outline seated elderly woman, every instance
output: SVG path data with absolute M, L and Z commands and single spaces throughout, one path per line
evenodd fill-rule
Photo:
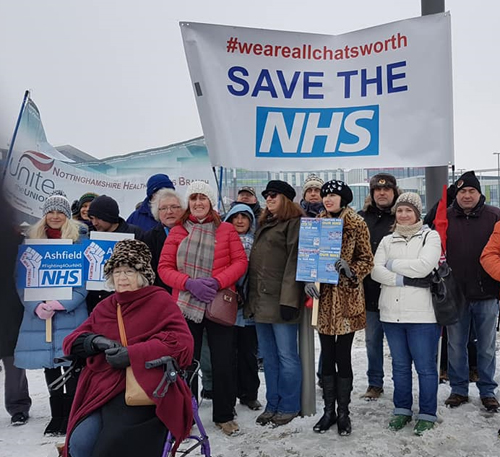
M 193 416 L 190 391 L 186 384 L 179 380 L 171 385 L 164 398 L 154 398 L 153 393 L 164 373 L 161 368 L 146 369 L 145 362 L 167 356 L 175 358 L 182 369 L 191 363 L 193 352 L 193 338 L 179 308 L 168 293 L 160 287 L 152 286 L 154 275 L 150 265 L 151 254 L 147 246 L 141 241 L 127 239 L 116 243 L 112 256 L 105 265 L 104 272 L 116 292 L 99 303 L 89 318 L 64 340 L 64 352 L 84 359 L 85 364 L 81 373 L 69 422 L 64 455 L 73 457 L 106 456 L 135 457 L 139 455 L 160 457 L 168 428 L 176 438 L 176 443 L 181 442 L 188 434 L 192 425 Z M 127 406 L 125 402 L 125 368 L 132 367 L 136 380 L 155 405 L 149 406 Z M 127 338 L 119 334 L 120 315 Z

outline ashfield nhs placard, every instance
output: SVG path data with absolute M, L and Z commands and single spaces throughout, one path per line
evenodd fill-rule
M 367 156 L 379 154 L 379 111 L 378 106 L 373 105 L 361 107 L 310 109 L 257 107 L 256 144 L 256 157 L 285 157 L 290 158 L 319 157 L 323 158 L 343 155 L 354 156 Z
M 267 171 L 314 170 L 318 169 L 415 166 L 439 166 L 453 163 L 453 125 L 451 47 L 451 22 L 449 12 L 395 22 L 336 36 L 183 22 L 181 28 L 189 69 L 199 113 L 212 165 Z
M 17 273 L 17 287 L 23 289 L 31 288 L 70 287 L 83 286 L 83 265 L 84 259 L 81 245 L 65 245 L 57 244 L 53 245 L 45 244 L 43 245 L 21 245 L 18 252 Z

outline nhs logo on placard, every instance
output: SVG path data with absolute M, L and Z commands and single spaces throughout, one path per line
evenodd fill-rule
M 292 158 L 346 156 L 366 156 L 379 154 L 379 105 L 374 105 L 359 107 L 333 108 L 291 108 L 257 107 L 256 118 L 256 157 L 281 157 Z
M 39 287 L 73 287 L 82 285 L 82 269 L 58 269 L 54 270 L 39 270 Z

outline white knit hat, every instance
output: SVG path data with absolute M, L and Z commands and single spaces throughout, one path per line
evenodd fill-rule
M 72 215 L 71 212 L 71 205 L 64 192 L 60 190 L 54 190 L 46 199 L 44 202 L 42 212 L 44 217 L 48 213 L 52 211 L 58 211 L 65 214 L 68 219 L 70 219 Z
M 314 174 L 309 174 L 305 180 L 302 189 L 302 193 L 303 197 L 304 197 L 307 190 L 311 188 L 314 188 L 321 189 L 324 183 L 324 182 L 318 175 Z
M 394 211 L 400 206 L 406 205 L 412 208 L 416 214 L 418 220 L 421 218 L 422 210 L 423 210 L 420 196 L 416 193 L 411 192 L 407 192 L 400 195 L 397 200 L 394 206 Z
M 202 194 L 209 198 L 213 209 L 216 210 L 217 208 L 217 204 L 216 195 L 212 188 L 208 184 L 203 181 L 193 181 L 188 187 L 186 193 L 186 197 L 189 201 L 190 196 L 194 194 Z

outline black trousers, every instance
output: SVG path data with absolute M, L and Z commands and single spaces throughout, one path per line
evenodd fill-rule
M 351 357 L 351 350 L 354 336 L 354 332 L 343 335 L 329 335 L 319 334 L 322 354 L 322 376 L 334 375 L 336 372 L 339 378 L 352 378 L 353 376 Z
M 63 397 L 66 392 L 66 396 L 74 397 L 76 390 L 78 378 L 78 374 L 72 373 L 74 374 L 70 377 L 62 388 L 55 390 L 49 391 L 50 397 Z M 50 369 L 46 368 L 44 370 L 45 378 L 47 386 L 53 382 L 62 375 L 62 373 L 68 369 L 67 367 L 58 367 Z
M 199 360 L 201 355 L 201 349 L 203 337 L 203 329 L 206 328 L 209 348 L 211 357 L 213 386 L 213 408 L 212 413 L 214 422 L 221 423 L 230 421 L 234 419 L 233 408 L 235 403 L 236 393 L 236 388 L 233 373 L 233 345 L 234 327 L 221 325 L 204 318 L 201 323 L 194 323 L 193 321 L 187 320 L 188 325 L 194 339 L 194 358 Z M 193 392 L 198 399 L 198 379 L 196 376 L 191 386 Z
M 235 359 L 234 368 L 234 375 L 236 380 L 237 392 L 237 397 L 243 400 L 256 400 L 258 396 L 258 390 L 260 385 L 260 381 L 258 373 L 258 363 L 257 354 L 258 348 L 257 335 L 255 325 L 242 327 L 234 326 L 234 355 Z

